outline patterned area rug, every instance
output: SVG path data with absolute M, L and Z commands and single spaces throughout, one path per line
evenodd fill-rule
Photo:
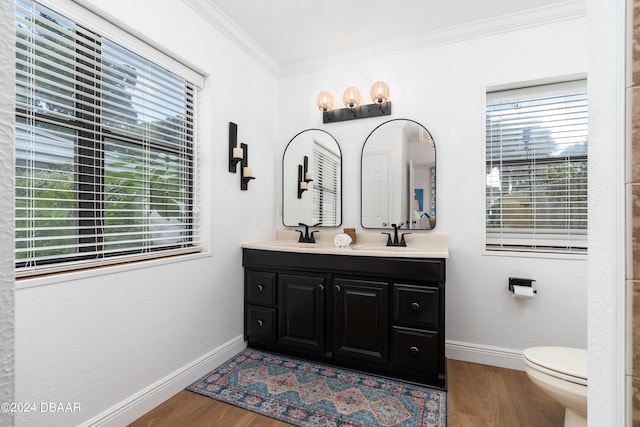
M 388 379 L 294 359 L 250 349 L 246 349 L 187 388 L 191 391 L 273 418 L 298 426 L 321 426 L 325 427 L 354 426 L 376 427 L 381 426 L 410 427 L 425 427 L 446 426 L 446 392 Z

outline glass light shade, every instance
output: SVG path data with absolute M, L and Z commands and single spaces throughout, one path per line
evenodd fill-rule
M 380 104 L 387 101 L 390 93 L 388 85 L 384 81 L 380 81 L 373 84 L 370 91 L 370 95 L 373 102 Z
M 318 95 L 316 102 L 319 109 L 324 112 L 329 111 L 333 109 L 334 101 L 333 97 L 331 93 L 327 91 L 321 91 Z
M 361 97 L 359 90 L 355 87 L 350 87 L 345 90 L 343 97 L 343 101 L 345 106 L 349 108 L 353 108 L 357 107 L 360 103 Z

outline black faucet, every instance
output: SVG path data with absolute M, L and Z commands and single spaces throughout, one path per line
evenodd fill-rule
M 300 233 L 300 236 L 298 242 L 303 243 L 315 243 L 314 233 L 318 232 L 313 230 L 310 234 L 309 231 L 309 226 L 306 224 L 300 222 L 299 225 L 304 227 L 304 232 L 301 230 L 294 230 Z M 320 223 L 318 223 L 311 226 L 314 227 L 320 225 Z
M 394 229 L 394 236 L 392 241 L 390 233 L 382 232 L 382 234 L 386 234 L 388 237 L 387 241 L 386 246 L 395 246 L 406 247 L 405 235 L 410 234 L 410 232 L 402 233 L 400 240 L 398 237 L 398 230 L 402 227 L 403 223 L 398 224 L 391 224 Z

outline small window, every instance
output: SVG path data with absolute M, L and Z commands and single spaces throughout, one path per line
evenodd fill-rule
M 194 129 L 195 87 L 193 83 L 81 24 L 36 2 L 16 0 L 16 163 L 15 214 L 16 224 L 15 257 L 18 277 L 104 264 L 197 251 L 199 246 L 194 210 Z
M 486 112 L 486 250 L 500 250 L 575 253 L 587 253 L 587 133 L 588 127 L 586 81 L 574 81 L 563 83 L 487 93 Z

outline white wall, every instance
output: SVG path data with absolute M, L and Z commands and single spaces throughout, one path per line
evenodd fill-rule
M 13 277 L 14 263 L 13 249 L 14 245 L 14 193 L 10 191 L 0 191 L 0 252 L 3 256 L 0 260 L 0 402 L 15 402 L 14 396 L 15 374 L 14 343 L 15 339 L 14 308 L 14 281 Z M 15 60 L 15 33 L 0 36 L 0 188 L 6 189 L 13 188 L 14 181 L 13 176 L 14 165 L 13 158 L 15 114 L 14 110 Z M 0 28 L 13 27 L 14 0 L 0 0 Z M 10 412 L 0 411 L 0 427 L 11 427 L 14 422 L 14 415 Z
M 89 274 L 64 274 L 45 279 L 18 281 L 15 306 L 16 330 L 16 401 L 80 403 L 81 412 L 62 414 L 25 413 L 15 416 L 19 426 L 70 426 L 91 420 L 119 425 L 127 424 L 129 413 L 118 419 L 101 418 L 100 414 L 125 402 L 135 404 L 150 387 L 163 381 L 225 344 L 242 343 L 243 305 L 243 278 L 240 243 L 244 240 L 272 238 L 276 209 L 275 168 L 280 166 L 274 146 L 275 135 L 277 86 L 275 78 L 182 1 L 159 3 L 153 0 L 90 0 L 108 14 L 208 73 L 200 99 L 199 129 L 200 133 L 201 212 L 203 235 L 208 251 L 207 256 L 183 257 L 181 262 L 139 264 L 137 268 L 105 268 Z M 239 174 L 228 173 L 228 121 L 238 123 L 238 140 L 249 145 L 249 162 L 257 179 L 250 182 L 248 191 L 241 191 Z M 195 380 L 194 375 L 203 375 L 208 369 L 204 366 L 190 372 L 181 382 Z M 165 399 L 187 384 L 163 390 Z M 0 164 L 8 163 L 9 150 L 2 150 Z M 13 25 L 2 28 L 4 33 L 13 31 Z
M 279 83 L 279 107 L 278 146 L 283 148 L 291 136 L 303 129 L 318 127 L 332 133 L 342 147 L 344 171 L 343 176 L 344 227 L 360 227 L 360 157 L 362 145 L 372 129 L 389 118 L 406 118 L 416 120 L 429 129 L 435 139 L 437 150 L 437 225 L 435 231 L 449 234 L 450 256 L 447 266 L 447 324 L 448 356 L 520 368 L 520 351 L 528 346 L 547 345 L 587 346 L 587 285 L 586 258 L 576 260 L 553 258 L 483 256 L 483 226 L 484 206 L 483 107 L 485 87 L 587 73 L 587 36 L 586 18 L 568 21 L 467 40 L 323 69 L 282 79 Z M 354 85 L 367 95 L 371 84 L 380 79 L 390 85 L 393 113 L 391 117 L 374 118 L 322 125 L 320 112 L 314 108 L 314 99 L 320 90 L 330 90 L 338 100 L 346 87 Z M 536 280 L 539 295 L 529 302 L 515 301 L 507 290 L 508 276 L 528 277 Z
M 591 227 L 589 231 L 588 298 L 589 326 L 588 330 L 589 352 L 589 425 L 615 426 L 630 425 L 625 422 L 625 402 L 631 410 L 633 394 L 630 389 L 625 399 L 625 240 L 625 90 L 625 0 L 588 0 L 589 47 L 589 159 L 589 215 Z M 635 30 L 630 26 L 626 30 L 629 35 Z M 629 1 L 629 13 L 635 1 Z

